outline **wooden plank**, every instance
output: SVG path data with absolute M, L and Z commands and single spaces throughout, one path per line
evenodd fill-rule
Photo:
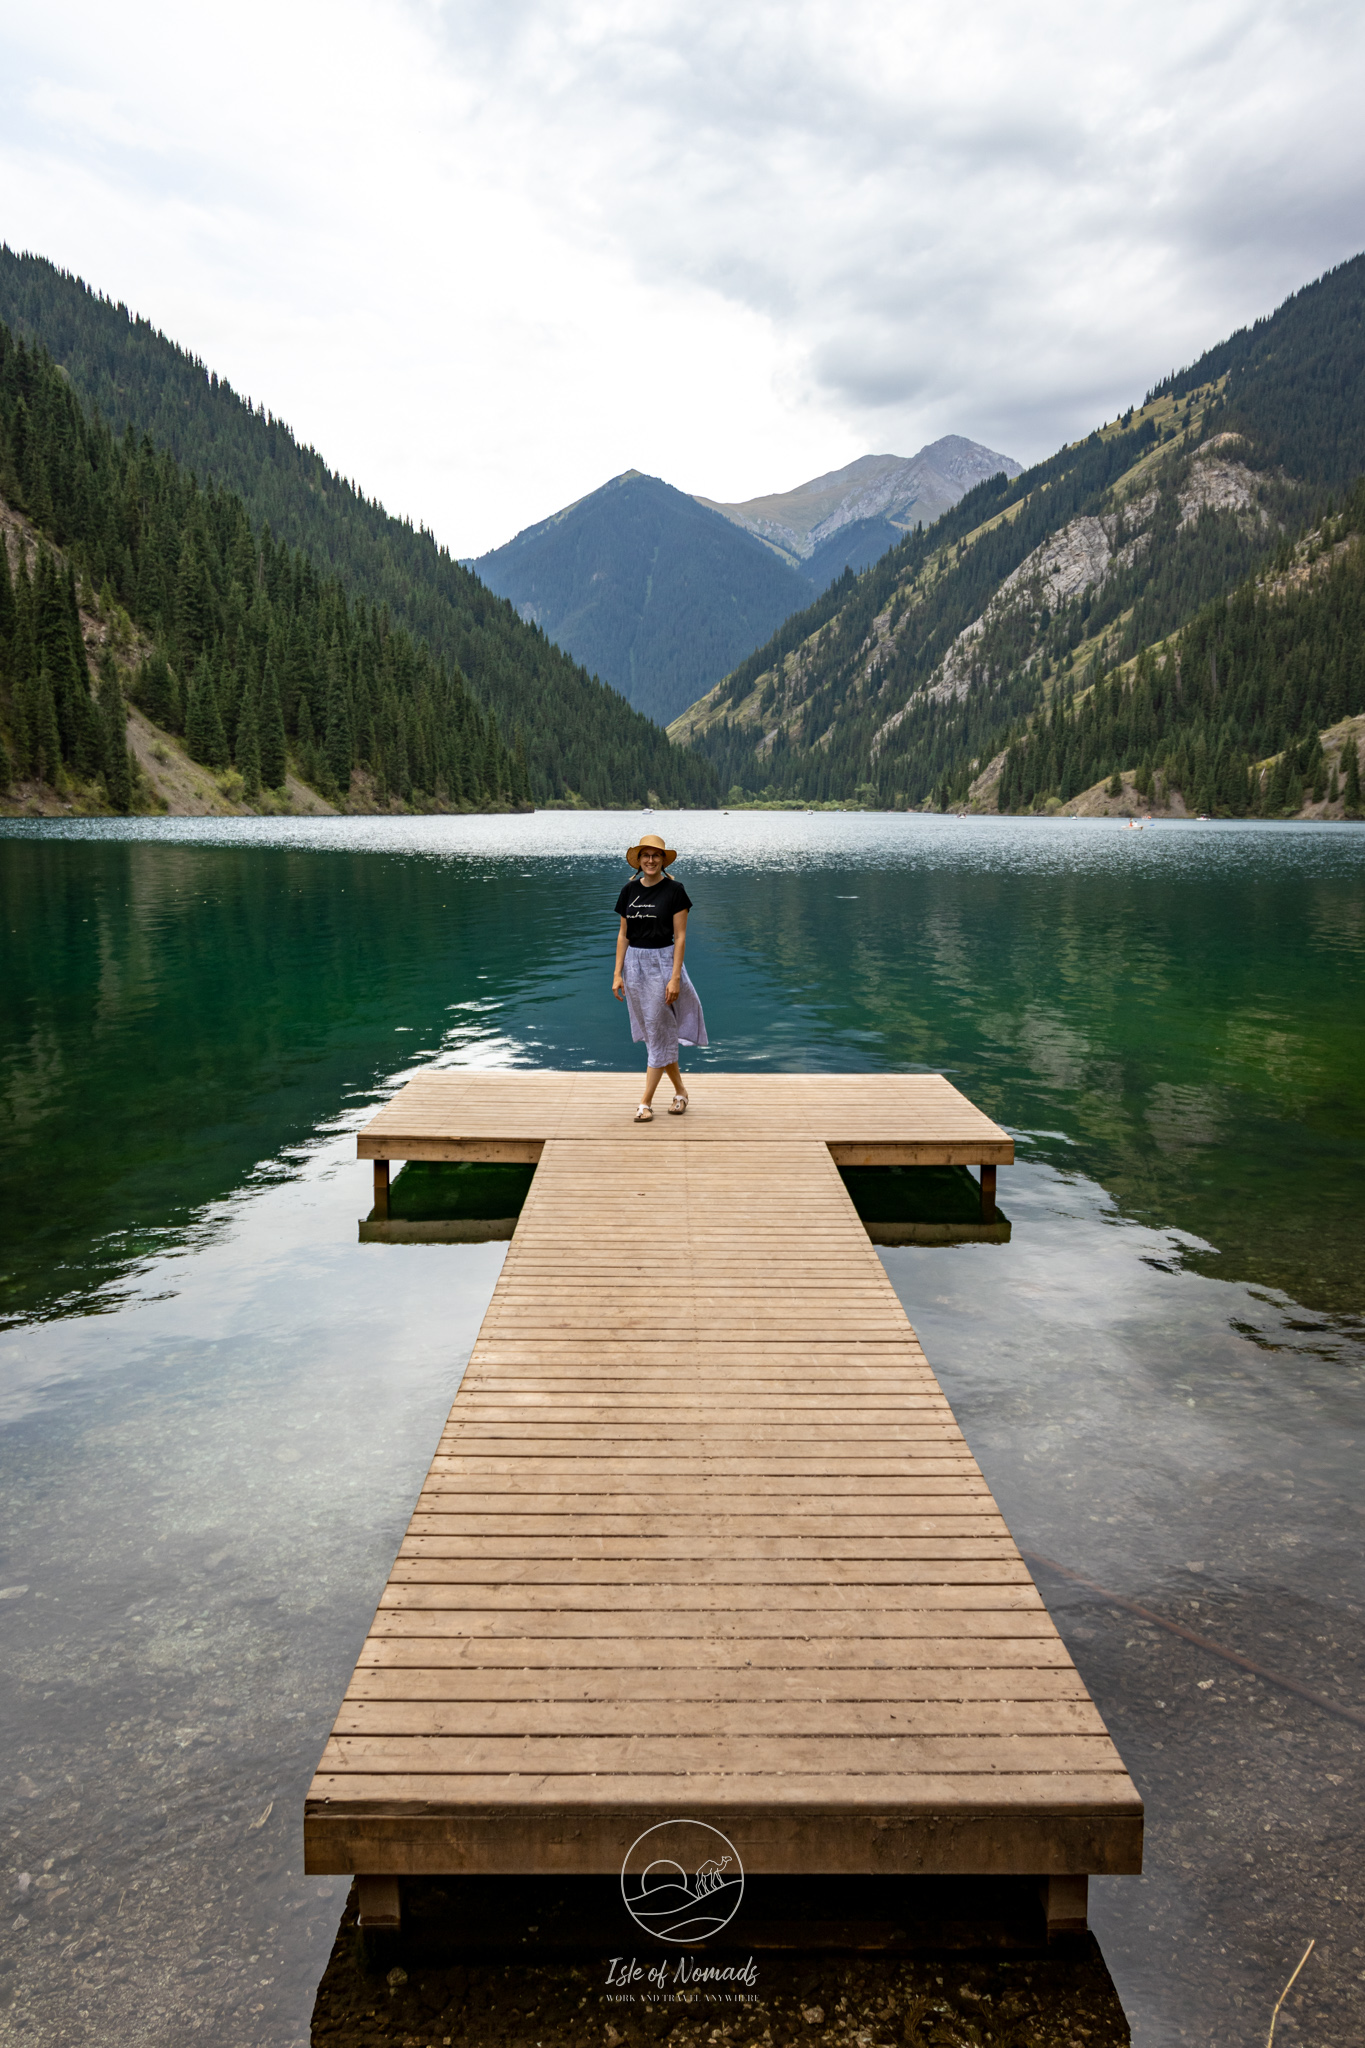
M 306 1804 L 304 1849 L 309 1870 L 610 1870 L 644 1822 L 684 1811 L 741 1829 L 749 1869 L 1008 1869 L 1042 1875 L 1139 1867 L 1142 1806 L 1042 1603 L 840 1180 L 833 1154 L 1008 1163 L 1010 1139 L 938 1076 L 705 1076 L 687 1118 L 633 1128 L 634 1078 L 516 1073 L 419 1076 L 361 1134 L 362 1157 L 528 1157 L 540 1160 L 489 1309 Z M 638 1242 L 642 1205 L 667 1218 L 668 1294 L 659 1299 L 659 1245 Z M 754 1189 L 780 1184 L 783 1231 L 754 1237 Z
M 682 1701 L 762 1703 L 788 1709 L 793 1703 L 812 1702 L 837 1712 L 847 1704 L 861 1710 L 877 1705 L 927 1705 L 984 1701 L 1022 1708 L 1053 1701 L 1092 1709 L 1088 1694 L 1073 1668 L 927 1666 L 920 1663 L 912 1673 L 868 1670 L 846 1673 L 824 1668 L 774 1671 L 746 1666 L 705 1670 L 608 1667 L 592 1669 L 538 1667 L 533 1671 L 478 1667 L 358 1666 L 346 1696 L 346 1706 L 364 1701 L 527 1702 L 595 1702 L 612 1707 Z
M 730 1556 L 706 1561 L 706 1582 L 710 1587 L 750 1585 L 768 1592 L 781 1585 L 801 1585 L 828 1598 L 842 1591 L 867 1591 L 888 1585 L 950 1585 L 967 1581 L 1026 1585 L 1027 1567 L 1000 1539 L 990 1553 L 973 1550 L 964 1556 L 945 1556 L 939 1543 L 922 1559 L 899 1559 L 894 1563 L 846 1563 L 841 1559 L 812 1559 L 803 1565 L 770 1556 Z M 646 1592 L 670 1585 L 696 1586 L 698 1559 L 580 1559 L 577 1555 L 545 1560 L 540 1556 L 468 1556 L 461 1542 L 425 1542 L 420 1551 L 403 1546 L 388 1585 L 566 1585 L 610 1587 L 633 1585 Z
M 371 1637 L 444 1637 L 450 1640 L 551 1638 L 603 1643 L 619 1637 L 640 1644 L 668 1639 L 699 1643 L 720 1640 L 737 1643 L 831 1644 L 839 1639 L 887 1648 L 926 1636 L 959 1636 L 981 1642 L 996 1636 L 1046 1640 L 1051 1624 L 1044 1609 L 1015 1609 L 987 1602 L 973 1602 L 963 1589 L 959 1597 L 936 1607 L 897 1613 L 858 1612 L 845 1615 L 819 1614 L 818 1624 L 810 1615 L 754 1613 L 733 1610 L 701 1616 L 689 1613 L 588 1611 L 481 1610 L 471 1607 L 410 1611 L 381 1603 L 371 1629 Z
M 693 1694 L 626 1702 L 616 1699 L 558 1703 L 549 1717 L 539 1696 L 501 1700 L 497 1717 L 500 1739 L 543 1737 L 549 1719 L 556 1743 L 570 1737 L 663 1737 L 679 1730 L 724 1744 L 727 1761 L 735 1742 L 767 1737 L 817 1739 L 859 1736 L 897 1743 L 906 1736 L 948 1738 L 980 1743 L 987 1737 L 1052 1737 L 1080 1733 L 1102 1739 L 1107 1731 L 1089 1699 L 1027 1702 L 1014 1699 L 972 1700 L 969 1717 L 959 1697 L 933 1701 L 757 1700 L 700 1703 Z M 335 1737 L 438 1737 L 462 1740 L 487 1734 L 487 1700 L 477 1697 L 463 1702 L 348 1700 L 338 1713 Z M 840 1768 L 851 1767 L 852 1757 L 841 1749 Z M 460 1768 L 474 1769 L 467 1752 L 461 1754 Z M 970 1718 L 971 1736 L 962 1738 L 963 1721 Z M 527 1767 L 519 1751 L 517 1768 Z
M 444 1637 L 421 1630 L 385 1635 L 373 1630 L 362 1647 L 358 1668 L 508 1668 L 520 1670 L 648 1670 L 804 1672 L 870 1674 L 910 1671 L 916 1676 L 925 1670 L 1007 1670 L 1074 1669 L 1058 1636 L 1018 1627 L 989 1634 L 974 1626 L 951 1636 L 930 1630 L 915 1638 L 913 1658 L 897 1652 L 885 1642 L 854 1637 L 843 1641 L 815 1638 L 735 1639 L 725 1642 L 712 1638 L 648 1639 L 626 1636 L 611 1640 L 518 1636 L 464 1638 L 455 1631 Z
M 1121 1767 L 1114 1771 L 1036 1771 L 811 1772 L 778 1770 L 752 1773 L 686 1772 L 693 1805 L 723 1811 L 762 1799 L 771 1809 L 832 1807 L 840 1814 L 889 1815 L 923 1813 L 946 1818 L 956 1811 L 1085 1812 L 1130 1816 L 1141 1803 Z M 652 1803 L 670 1816 L 681 1788 L 674 1770 L 622 1774 L 606 1782 L 593 1773 L 393 1771 L 319 1770 L 309 1797 L 331 1804 L 341 1801 L 391 1811 L 407 1802 L 431 1808 L 491 1805 L 506 1821 L 517 1806 L 568 1813 L 577 1805 Z M 1037 1865 L 1027 1864 L 1019 1874 L 1029 1874 Z
M 502 1581 L 521 1571 L 565 1569 L 578 1577 L 616 1568 L 648 1573 L 695 1573 L 700 1564 L 713 1581 L 736 1574 L 773 1584 L 810 1572 L 872 1576 L 923 1561 L 1014 1558 L 1014 1547 L 1003 1527 L 993 1531 L 948 1536 L 854 1542 L 836 1537 L 817 1542 L 764 1539 L 734 1543 L 703 1534 L 687 1541 L 672 1536 L 650 1539 L 473 1536 L 408 1532 L 402 1543 L 395 1568 L 429 1558 L 441 1559 L 448 1572 L 495 1572 Z
M 766 1736 L 695 1728 L 695 1713 L 688 1733 L 619 1736 L 385 1735 L 374 1737 L 333 1734 L 319 1766 L 321 1774 L 494 1776 L 684 1777 L 711 1772 L 728 1776 L 831 1777 L 911 1777 L 1057 1774 L 1125 1777 L 1108 1736 L 1075 1731 L 1062 1735 L 906 1735 L 866 1736 L 847 1731 L 834 1737 Z
M 528 1140 L 401 1138 L 389 1143 L 382 1132 L 361 1134 L 358 1140 L 359 1158 L 412 1160 L 451 1163 L 467 1162 L 536 1164 L 544 1148 L 539 1141 Z
M 631 1616 L 629 1627 L 647 1635 L 682 1627 L 682 1617 L 724 1616 L 724 1626 L 744 1626 L 754 1613 L 764 1616 L 764 1633 L 842 1633 L 855 1624 L 880 1628 L 911 1614 L 949 1606 L 955 1610 L 1034 1611 L 1042 1604 L 1024 1569 L 1013 1581 L 995 1577 L 1011 1568 L 998 1565 L 988 1577 L 988 1567 L 968 1567 L 966 1577 L 942 1567 L 929 1579 L 916 1584 L 831 1586 L 787 1583 L 779 1590 L 746 1582 L 603 1584 L 578 1580 L 543 1583 L 450 1583 L 443 1575 L 415 1580 L 391 1578 L 377 1610 L 383 1614 L 433 1614 L 459 1611 L 470 1616 L 551 1614 L 557 1617 L 604 1617 L 608 1628 Z

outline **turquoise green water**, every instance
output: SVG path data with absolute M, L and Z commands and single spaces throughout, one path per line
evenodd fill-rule
M 0 1671 L 16 1932 L 0 1974 L 13 2023 L 44 2042 L 165 2038 L 275 2042 L 300 2040 L 339 1909 L 338 1886 L 299 1875 L 298 1807 L 496 1276 L 502 1247 L 357 1246 L 371 1191 L 350 1134 L 390 1089 L 423 1064 L 636 1065 L 609 983 L 619 848 L 639 819 L 549 815 L 526 819 L 4 826 L 0 834 L 0 1200 Z M 1012 1243 L 882 1254 L 1019 1541 L 1341 1697 L 1358 1697 L 1365 1656 L 1359 1559 L 1361 1384 L 1365 832 L 1326 828 L 1176 827 L 750 814 L 671 820 L 697 910 L 688 949 L 713 1041 L 692 1072 L 714 1067 L 939 1068 L 1018 1136 L 1020 1165 L 1000 1175 Z M 1043 1575 L 1041 1584 L 1149 1802 L 1148 1876 L 1100 1887 L 1094 1918 L 1141 2041 L 1263 2041 L 1273 1999 L 1310 1935 L 1318 1936 L 1313 2040 L 1353 2042 L 1361 2030 L 1349 1926 L 1361 1877 L 1357 1730 L 1213 1665 Z
M 1184 1255 L 1335 1316 L 1365 1309 L 1357 1198 L 1365 1107 L 1359 1009 L 1365 977 L 1365 839 L 1354 830 L 1120 830 L 1094 826 L 800 818 L 786 824 L 754 815 L 696 821 L 706 842 L 685 872 L 707 883 L 692 956 L 706 975 L 713 1064 L 943 1069 L 1041 1158 L 1101 1180 L 1122 1214 L 1205 1241 Z M 119 829 L 13 828 L 4 841 L 0 982 L 6 990 L 0 1059 L 9 1129 L 0 1189 L 27 1221 L 6 1246 L 0 1306 L 9 1316 L 79 1307 L 198 1211 L 367 1093 L 404 1062 L 472 1059 L 569 1065 L 632 1063 L 601 992 L 614 864 L 594 847 L 601 830 L 547 817 L 459 833 L 417 825 L 229 832 L 186 820 L 142 839 Z

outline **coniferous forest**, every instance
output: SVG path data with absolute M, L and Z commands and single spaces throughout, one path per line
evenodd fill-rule
M 214 486 L 204 490 L 169 456 L 89 418 L 48 358 L 0 329 L 0 494 L 62 552 L 41 545 L 11 573 L 7 550 L 0 550 L 0 669 L 7 683 L 9 739 L 1 769 L 56 785 L 64 774 L 85 780 L 101 775 L 112 806 L 128 808 L 130 785 L 120 667 L 106 650 L 97 697 L 92 697 L 78 606 L 78 584 L 111 616 L 121 608 L 152 644 L 130 678 L 133 694 L 156 725 L 184 737 L 191 757 L 212 769 L 238 768 L 248 800 L 284 783 L 290 743 L 303 776 L 327 796 L 344 797 L 358 768 L 372 774 L 380 797 L 455 805 L 530 804 L 530 785 L 519 735 L 510 749 L 459 676 L 375 608 L 349 598 L 338 578 L 320 578 L 306 556 L 253 531 L 240 497 Z
M 237 725 L 248 705 L 247 762 L 252 716 L 273 726 L 273 695 L 301 771 L 316 764 L 322 791 L 345 791 L 345 746 L 379 791 L 415 804 L 509 801 L 705 805 L 715 801 L 714 771 L 583 669 L 437 546 L 432 535 L 391 516 L 330 470 L 286 428 L 152 328 L 42 259 L 0 248 L 0 320 L 7 321 L 0 428 L 5 437 L 0 489 L 157 643 L 147 711 L 177 718 L 198 759 L 235 755 Z

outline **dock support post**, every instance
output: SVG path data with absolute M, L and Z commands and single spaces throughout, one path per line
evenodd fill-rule
M 981 1220 L 983 1224 L 992 1224 L 995 1220 L 996 1176 L 998 1171 L 995 1165 L 982 1164 L 981 1169 Z
M 358 1923 L 362 1931 L 374 1933 L 397 1933 L 401 1924 L 401 1901 L 398 1877 L 394 1876 L 356 1875 Z
M 1041 1878 L 1040 1891 L 1045 1914 L 1048 1940 L 1085 1933 L 1088 1925 L 1088 1875 L 1062 1875 Z
M 388 1220 L 389 1215 L 389 1197 L 390 1185 L 388 1160 L 376 1158 L 374 1162 L 374 1199 L 373 1204 L 376 1221 Z

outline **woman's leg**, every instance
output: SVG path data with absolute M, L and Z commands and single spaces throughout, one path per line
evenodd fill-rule
M 651 1066 L 647 1067 L 645 1085 L 640 1100 L 647 1106 L 651 1104 L 661 1078 L 667 1073 L 671 1081 L 675 1094 L 686 1096 L 679 1063 L 675 1060 L 667 1065 Z

